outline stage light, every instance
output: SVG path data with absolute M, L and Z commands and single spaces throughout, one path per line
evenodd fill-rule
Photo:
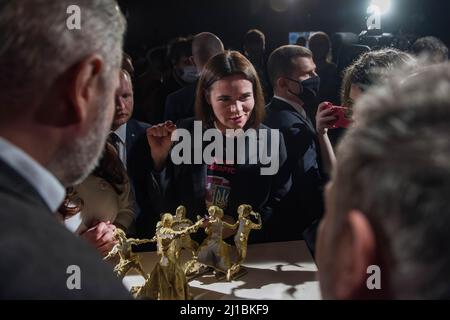
M 391 5 L 391 1 L 389 0 L 372 0 L 370 5 L 367 10 L 368 13 L 378 13 L 382 15 L 385 14 L 390 11 Z
M 277 12 L 284 12 L 288 10 L 289 6 L 290 6 L 296 1 L 292 0 L 270 0 L 270 5 L 273 10 Z

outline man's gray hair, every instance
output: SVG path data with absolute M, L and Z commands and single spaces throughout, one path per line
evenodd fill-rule
M 121 62 L 123 37 L 126 26 L 126 22 L 115 0 L 0 0 L 0 100 L 2 104 L 0 112 L 4 114 L 15 107 L 24 106 L 39 99 L 39 94 L 43 92 L 65 72 L 90 54 L 99 54 L 104 58 L 106 66 L 104 78 L 109 77 L 111 71 L 117 69 Z M 70 5 L 77 5 L 80 9 L 80 29 L 70 30 L 67 25 L 67 21 L 72 14 L 67 12 Z
M 360 210 L 367 216 L 375 232 L 379 256 L 382 262 L 382 274 L 392 290 L 393 298 L 445 298 L 450 299 L 450 285 L 449 280 L 450 270 L 450 65 L 442 64 L 417 71 L 413 74 L 389 81 L 385 86 L 372 89 L 355 104 L 355 126 L 349 130 L 338 148 L 336 169 L 333 174 L 333 190 L 332 203 L 340 217 L 335 236 L 340 233 L 345 222 L 344 215 L 352 209 Z

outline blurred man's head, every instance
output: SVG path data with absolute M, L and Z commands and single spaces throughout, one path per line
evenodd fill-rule
M 320 228 L 317 253 L 321 289 L 324 298 L 373 298 L 378 297 L 402 299 L 417 298 L 450 298 L 450 285 L 448 281 L 450 270 L 450 208 L 449 204 L 450 184 L 450 67 L 446 65 L 437 65 L 410 76 L 390 82 L 383 87 L 371 91 L 360 99 L 355 106 L 355 126 L 350 129 L 339 146 L 336 167 L 326 193 L 326 213 Z M 372 275 L 376 275 L 376 267 L 380 268 L 379 278 L 381 289 L 369 289 L 370 285 L 376 284 L 376 279 L 368 279 Z M 376 266 L 373 270 L 368 266 Z
M 126 70 L 121 70 L 119 76 L 119 86 L 116 91 L 115 96 L 115 111 L 114 118 L 112 126 L 112 130 L 116 130 L 118 128 L 122 125 L 128 122 L 131 117 L 133 112 L 134 102 L 133 88 L 132 84 L 131 77 Z
M 23 149 L 48 169 L 65 185 L 73 185 L 83 179 L 95 166 L 104 145 L 111 123 L 114 111 L 114 95 L 118 82 L 118 73 L 122 59 L 122 43 L 126 23 L 115 1 L 109 0 L 78 0 L 77 5 L 80 10 L 80 29 L 71 29 L 67 26 L 71 15 L 66 13 L 73 0 L 23 0 L 3 2 L 0 14 L 0 100 L 0 129 L 1 135 Z
M 307 41 L 305 37 L 301 36 L 299 37 L 298 37 L 295 44 L 299 46 L 301 46 L 306 47 L 307 43 Z
M 193 38 L 191 37 L 188 38 L 180 37 L 171 41 L 168 47 L 168 57 L 171 64 L 173 70 L 176 76 L 185 83 L 192 83 L 196 81 L 198 77 L 196 68 L 193 64 L 192 57 L 192 44 Z
M 196 35 L 193 40 L 192 45 L 192 49 L 193 59 L 197 69 L 198 73 L 200 73 L 205 65 L 211 57 L 224 52 L 224 46 L 221 40 L 215 35 L 211 33 L 207 32 L 203 32 Z
M 313 54 L 314 60 L 316 63 L 331 62 L 331 42 L 329 37 L 326 33 L 322 32 L 315 32 L 309 39 L 309 47 Z
M 439 38 L 428 36 L 417 39 L 410 49 L 412 53 L 417 56 L 424 56 L 429 62 L 433 63 L 437 63 L 446 62 L 448 59 L 448 48 Z
M 257 58 L 262 57 L 265 51 L 265 36 L 263 32 L 259 30 L 255 29 L 250 29 L 246 34 L 244 38 L 244 48 L 246 56 L 251 60 L 254 58 Z

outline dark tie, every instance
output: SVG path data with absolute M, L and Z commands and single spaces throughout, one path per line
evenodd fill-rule
M 111 132 L 109 135 L 108 140 L 108 142 L 112 144 L 116 150 L 116 151 L 120 158 L 120 147 L 121 141 L 119 137 L 115 132 Z

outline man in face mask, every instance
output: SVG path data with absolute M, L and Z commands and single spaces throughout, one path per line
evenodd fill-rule
M 181 37 L 171 41 L 168 47 L 168 56 L 172 70 L 168 76 L 164 77 L 160 88 L 158 88 L 154 94 L 149 100 L 144 102 L 143 106 L 144 112 L 146 115 L 146 122 L 153 124 L 161 123 L 164 119 L 165 106 L 167 98 L 169 95 L 196 82 L 198 78 L 198 73 L 192 58 L 192 37 L 186 38 Z
M 288 156 L 288 164 L 292 179 L 292 186 L 290 192 L 282 201 L 278 214 L 280 218 L 280 229 L 284 231 L 281 240 L 292 240 L 301 239 L 303 231 L 309 227 L 313 222 L 322 216 L 323 208 L 322 192 L 324 181 L 318 152 L 319 148 L 314 127 L 305 110 L 312 107 L 319 88 L 320 80 L 315 71 L 316 67 L 313 61 L 311 51 L 304 47 L 293 45 L 287 45 L 274 50 L 268 59 L 268 69 L 269 77 L 274 89 L 274 97 L 266 108 L 267 114 L 265 124 L 274 129 L 279 129 L 283 134 L 285 140 Z
M 192 61 L 191 57 L 183 56 L 179 59 L 174 67 L 174 71 L 182 84 L 182 85 L 186 85 L 191 84 L 197 81 L 198 77 L 198 74 L 196 66 L 192 64 Z
M 175 123 L 179 120 L 186 118 L 193 117 L 195 114 L 194 108 L 197 84 L 197 78 L 210 58 L 224 51 L 224 46 L 221 40 L 214 34 L 207 32 L 198 33 L 193 39 L 192 44 L 192 59 L 193 65 L 185 67 L 184 72 L 186 80 L 192 81 L 193 79 L 194 82 L 169 95 L 166 100 L 164 115 L 164 120 L 170 120 Z
M 194 82 L 198 79 L 198 74 L 196 66 L 194 64 L 192 57 L 192 44 L 193 38 L 191 37 L 189 38 L 179 38 L 174 41 L 170 46 L 169 53 L 169 58 L 171 62 L 173 71 L 173 76 L 175 80 L 178 84 L 180 88 L 190 84 Z

